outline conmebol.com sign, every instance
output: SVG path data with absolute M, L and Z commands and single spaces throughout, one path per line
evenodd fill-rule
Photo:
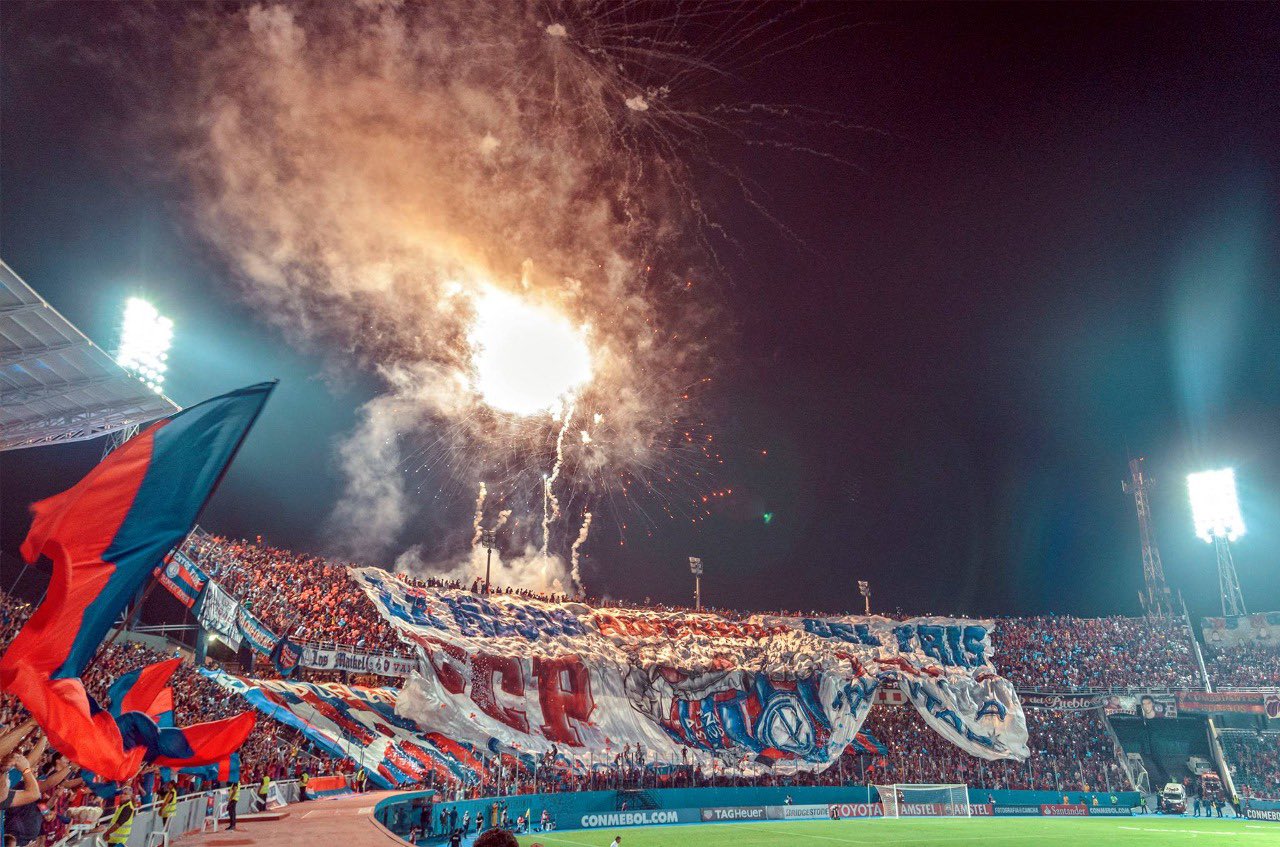
M 580 826 L 586 828 L 671 824 L 679 822 L 679 810 L 645 810 L 641 811 L 588 814 L 581 817 Z

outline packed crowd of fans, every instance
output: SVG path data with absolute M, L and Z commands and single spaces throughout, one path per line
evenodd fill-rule
M 1102 618 L 1080 618 L 1069 616 L 998 618 L 995 634 L 996 664 L 1002 674 L 1021 688 L 1134 687 L 1153 688 L 1203 688 L 1192 649 L 1192 637 L 1181 619 L 1108 617 Z
M 1256 797 L 1280 798 L 1280 733 L 1270 732 L 1230 731 L 1221 733 L 1220 738 L 1224 756 L 1231 767 L 1236 788 L 1243 797 Z
M 1211 680 L 1216 688 L 1280 687 L 1280 645 L 1251 643 L 1237 646 L 1223 647 L 1205 646 L 1204 655 Z
M 254 543 L 212 537 L 203 554 L 217 562 L 215 580 L 273 632 L 287 635 L 295 640 L 340 644 L 371 652 L 403 653 L 396 634 L 382 619 L 366 596 L 351 583 L 346 564 Z
M 915 708 L 874 707 L 863 727 L 888 748 L 888 754 L 870 759 L 866 783 L 963 783 L 990 788 L 1087 791 L 1130 790 L 1132 786 L 1115 753 L 1114 745 L 1098 711 L 1058 711 L 1026 709 L 1026 716 L 1032 755 L 1026 762 L 1005 761 L 989 762 L 969 755 L 927 726 Z

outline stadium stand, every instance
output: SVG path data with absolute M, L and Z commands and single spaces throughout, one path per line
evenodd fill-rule
M 1280 687 L 1280 646 L 1251 643 L 1227 647 L 1204 646 L 1205 659 L 1215 689 L 1232 688 Z
M 1276 797 L 1280 786 L 1280 732 L 1224 731 L 1220 737 L 1224 754 L 1232 769 L 1237 790 L 1244 797 Z
M 753 777 L 704 771 L 699 765 L 676 765 L 658 773 L 645 767 L 639 750 L 620 752 L 611 767 L 597 767 L 593 773 L 540 773 L 492 758 L 477 785 L 443 784 L 439 774 L 429 773 L 421 786 L 442 788 L 457 798 L 553 791 L 611 789 L 895 783 L 961 783 L 995 789 L 1112 792 L 1132 787 L 1102 709 L 1080 711 L 1026 710 L 1033 754 L 1028 762 L 986 762 L 969 756 L 928 728 L 913 708 L 874 707 L 863 729 L 886 747 L 885 754 L 848 754 L 822 774 L 771 774 Z M 1183 622 L 1115 617 L 1091 619 L 1055 616 L 997 619 L 996 666 L 1022 689 L 1049 691 L 1180 688 L 1203 690 L 1189 631 Z M 368 650 L 402 651 L 397 636 L 348 577 L 346 564 L 251 542 L 210 536 L 194 551 L 220 584 L 272 628 L 300 640 L 328 641 Z M 307 769 L 311 774 L 351 772 L 352 764 L 321 758 L 300 733 L 263 714 L 242 753 L 246 781 L 265 773 L 279 780 Z M 1223 732 L 1222 745 L 1245 796 L 1280 796 L 1280 734 L 1248 731 Z M 1211 679 L 1218 686 L 1256 687 L 1280 684 L 1280 653 L 1265 647 L 1238 647 L 1204 651 Z M 224 717 L 248 707 L 184 662 L 173 680 L 177 722 L 191 723 Z M 139 643 L 123 641 L 105 647 L 84 680 L 90 693 L 100 698 L 117 675 L 170 656 Z M 93 801 L 74 771 L 47 801 L 54 812 L 47 834 L 56 836 L 63 809 Z M 33 609 L 24 601 L 0 592 L 0 647 L 6 647 Z M 13 697 L 0 694 L 0 722 L 5 730 L 21 725 L 26 713 Z M 354 680 L 348 673 L 302 671 L 304 680 L 396 684 L 385 676 Z M 458 584 L 432 578 L 418 582 L 424 587 L 464 588 Z M 48 755 L 40 766 L 46 775 L 57 771 L 55 757 Z M 143 796 L 155 787 L 142 777 L 136 787 Z M 631 604 L 635 607 L 673 609 L 680 607 Z

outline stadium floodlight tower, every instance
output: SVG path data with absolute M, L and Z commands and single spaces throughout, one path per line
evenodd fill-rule
M 1150 492 L 1154 481 L 1146 472 L 1143 457 L 1129 460 L 1130 479 L 1123 482 L 1123 490 L 1133 496 L 1137 511 L 1142 549 L 1144 588 L 1140 598 L 1147 614 L 1154 617 L 1169 617 L 1173 610 L 1170 591 L 1165 580 L 1160 552 L 1155 539 L 1155 531 L 1150 508 Z
M 117 363 L 136 377 L 155 393 L 162 394 L 169 350 L 172 343 L 174 327 L 172 320 L 161 315 L 152 304 L 140 298 L 131 297 L 126 302 L 119 346 L 116 355 Z
M 690 556 L 688 560 L 691 572 L 695 577 L 695 610 L 700 611 L 701 607 L 700 598 L 700 578 L 704 571 L 703 564 L 701 558 Z
M 1247 612 L 1232 557 L 1230 544 L 1245 534 L 1245 527 L 1238 502 L 1234 469 L 1227 468 L 1190 474 L 1187 479 L 1196 536 L 1215 546 L 1223 616 L 1244 616 Z
M 157 395 L 163 395 L 164 381 L 168 366 L 167 361 L 174 334 L 173 320 L 161 315 L 151 303 L 138 297 L 130 297 L 125 304 L 119 345 L 115 356 L 117 364 Z M 138 433 L 140 426 L 135 423 L 111 433 L 104 445 L 104 457 Z

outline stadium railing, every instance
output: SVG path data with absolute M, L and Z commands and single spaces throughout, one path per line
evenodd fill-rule
M 225 804 L 220 804 L 217 796 L 220 789 L 213 789 L 180 796 L 178 800 L 178 807 L 169 829 L 169 839 L 173 841 L 187 834 L 200 831 L 205 821 L 210 795 L 214 795 L 214 813 L 221 819 L 225 810 Z M 163 832 L 164 826 L 159 814 L 162 803 L 154 802 L 138 808 L 127 847 L 148 847 L 161 841 L 158 837 L 153 839 L 151 835 Z M 242 786 L 237 808 L 238 815 L 250 814 L 256 799 L 258 783 Z M 297 802 L 299 794 L 297 780 L 275 781 L 281 800 L 287 805 Z M 96 833 L 89 832 L 75 836 L 71 836 L 59 843 L 64 847 L 93 847 L 102 843 Z M 99 824 L 109 819 L 110 812 L 105 810 Z

